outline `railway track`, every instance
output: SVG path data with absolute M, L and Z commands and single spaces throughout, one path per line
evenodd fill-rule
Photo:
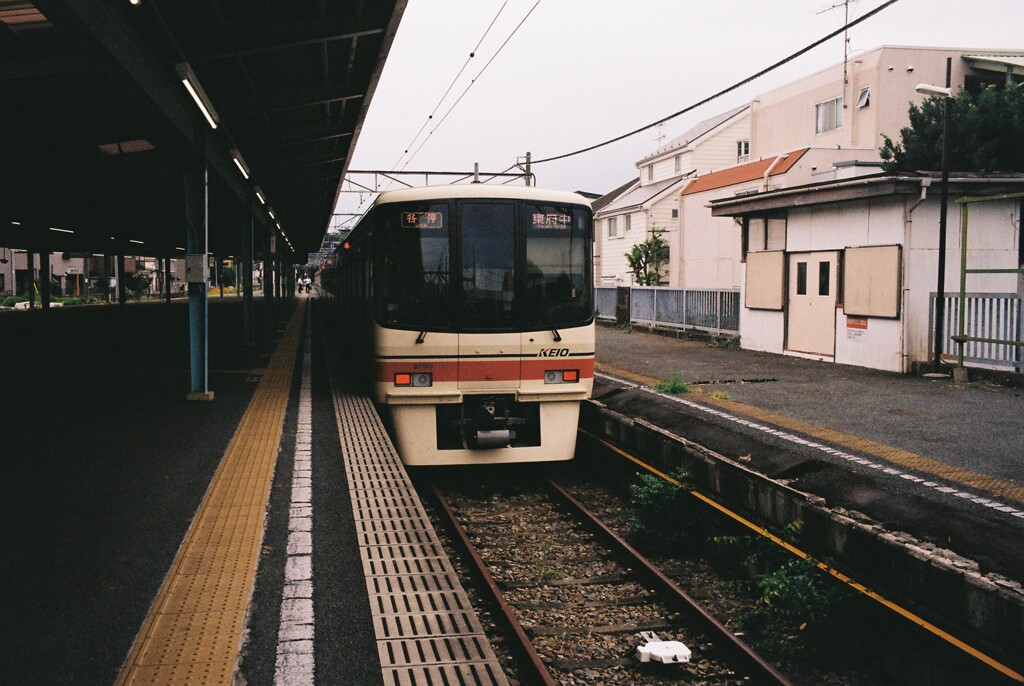
M 488 490 L 429 485 L 440 516 L 474 568 L 508 625 L 509 644 L 520 654 L 520 677 L 526 683 L 565 684 L 789 684 L 786 680 L 589 511 L 553 481 L 539 487 Z M 668 663 L 638 660 L 638 647 L 666 653 Z M 658 641 L 684 643 L 685 649 L 671 643 L 646 645 L 651 636 L 640 632 L 654 632 Z

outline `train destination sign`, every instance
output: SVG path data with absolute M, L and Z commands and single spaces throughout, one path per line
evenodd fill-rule
M 538 212 L 531 215 L 532 228 L 537 229 L 568 229 L 571 225 L 571 215 L 560 213 L 542 213 Z
M 401 228 L 434 229 L 440 229 L 444 228 L 444 214 L 439 211 L 410 211 L 401 213 Z

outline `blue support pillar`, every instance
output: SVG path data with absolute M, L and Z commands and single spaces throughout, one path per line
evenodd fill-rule
M 50 309 L 51 297 L 51 290 L 50 286 L 51 282 L 50 263 L 49 265 L 50 253 L 45 249 L 41 249 L 39 253 L 40 269 L 39 273 L 41 306 L 44 311 Z
M 122 254 L 118 254 L 116 258 L 117 287 L 118 303 L 123 306 L 126 302 L 126 279 L 124 266 L 125 264 L 125 256 Z
M 271 240 L 269 235 L 264 237 L 263 244 L 263 272 L 262 287 L 264 300 L 268 308 L 268 314 L 272 317 L 274 312 L 273 303 L 273 261 L 272 254 L 270 250 L 271 244 Z
M 243 343 L 248 344 L 254 343 L 253 300 L 253 216 L 251 212 L 241 220 L 241 233 L 242 257 L 240 268 L 236 270 L 236 286 L 241 285 L 243 313 Z
M 191 401 L 213 401 L 214 395 L 208 385 L 208 172 L 204 162 L 202 167 L 192 166 L 184 171 L 186 230 L 187 268 L 189 307 L 190 364 L 190 391 L 186 398 Z
M 172 294 L 172 286 L 171 263 L 172 257 L 169 255 L 163 259 L 163 268 L 164 275 L 163 279 L 164 283 L 164 296 L 167 304 L 171 304 Z
M 274 268 L 274 293 L 275 303 L 281 303 L 283 299 L 281 275 L 281 271 L 282 261 L 280 252 L 276 252 L 273 256 Z

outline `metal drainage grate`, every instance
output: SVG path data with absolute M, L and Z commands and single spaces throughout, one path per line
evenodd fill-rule
M 356 527 L 384 681 L 389 686 L 410 686 L 452 684 L 487 686 L 508 686 L 508 682 L 450 562 L 371 403 L 366 397 L 335 393 L 336 414 Z

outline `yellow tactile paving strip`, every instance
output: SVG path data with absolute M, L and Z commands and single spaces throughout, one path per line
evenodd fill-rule
M 805 435 L 870 456 L 977 491 L 1024 504 L 1024 487 L 970 470 L 949 465 L 927 457 L 800 420 L 768 412 L 737 401 L 716 398 L 698 388 L 693 390 L 691 397 L 709 405 L 713 405 L 723 410 Z M 660 379 L 613 365 L 605 364 L 595 364 L 595 370 L 647 386 L 655 386 Z
M 265 516 L 301 334 L 305 308 L 297 308 L 233 436 L 185 538 L 129 654 L 116 684 L 231 684 L 236 668 L 262 540 Z

